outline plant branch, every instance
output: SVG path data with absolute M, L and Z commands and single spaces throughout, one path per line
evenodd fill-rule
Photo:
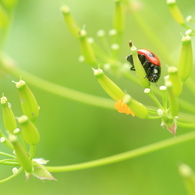
M 19 168 L 17 173 L 10 176 L 4 179 L 0 180 L 0 183 L 4 183 L 4 182 L 8 181 L 17 176 L 21 173 L 23 169 L 21 168 Z
M 46 169 L 50 172 L 62 172 L 78 170 L 84 169 L 101 166 L 118 162 L 133 158 L 145 154 L 153 152 L 158 150 L 163 149 L 167 147 L 173 146 L 177 144 L 181 143 L 195 139 L 195 131 L 188 133 L 176 137 L 161 141 L 157 143 L 152 144 L 136 149 L 126 152 L 108 157 L 92 161 L 77 164 L 62 166 L 45 166 Z
M 114 101 L 107 98 L 100 97 L 81 92 L 62 86 L 58 85 L 40 78 L 22 70 L 15 66 L 9 66 L 11 65 L 5 63 L 1 63 L 1 68 L 8 73 L 18 78 L 21 77 L 28 83 L 38 88 L 51 93 L 73 100 L 87 104 L 91 105 L 105 108 L 114 109 Z

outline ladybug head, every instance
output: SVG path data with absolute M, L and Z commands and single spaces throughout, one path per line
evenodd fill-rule
M 156 65 L 153 66 L 147 70 L 149 70 L 147 73 L 147 78 L 148 78 L 150 82 L 152 82 L 156 83 L 160 77 L 161 71 L 160 66 L 154 66 Z

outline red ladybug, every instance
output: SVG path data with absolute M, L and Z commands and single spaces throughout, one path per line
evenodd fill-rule
M 149 81 L 152 82 L 156 83 L 160 77 L 161 73 L 161 66 L 160 61 L 156 55 L 150 51 L 145 49 L 139 49 L 138 51 L 137 49 L 138 57 L 145 70 L 146 74 L 146 79 L 147 77 Z M 133 61 L 132 54 L 128 55 L 130 56 L 127 56 L 127 61 L 133 66 L 129 69 L 135 71 L 135 69 Z

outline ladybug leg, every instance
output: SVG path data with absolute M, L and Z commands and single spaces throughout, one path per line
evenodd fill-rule
M 148 77 L 147 73 L 144 78 L 148 78 Z
M 127 59 L 127 60 L 132 66 L 130 69 L 130 70 L 135 71 L 135 69 L 132 56 L 130 53 L 129 57 L 128 55 L 126 59 Z
M 149 74 L 150 70 L 149 72 L 148 69 L 150 64 L 146 58 L 143 54 L 138 54 L 138 55 L 140 62 L 143 66 L 145 70 L 146 74 L 147 75 L 143 78 L 149 78 Z
M 150 66 L 151 62 L 150 64 L 146 59 L 145 61 L 145 57 L 144 60 L 142 64 L 145 70 L 146 74 L 147 75 L 143 78 L 149 78 L 150 76 L 151 69 Z
M 146 59 L 144 55 L 138 54 L 139 59 L 142 65 L 143 64 L 146 62 Z
M 146 76 L 148 79 L 151 75 L 152 67 L 149 67 L 146 72 L 147 75 Z
M 152 64 L 149 65 L 151 66 L 147 69 L 146 74 L 147 72 L 146 78 L 148 78 L 150 82 L 155 82 L 154 78 L 153 78 L 154 76 L 153 72 L 154 74 L 154 65 Z
M 132 67 L 130 69 L 131 71 L 135 71 L 135 68 L 133 64 Z

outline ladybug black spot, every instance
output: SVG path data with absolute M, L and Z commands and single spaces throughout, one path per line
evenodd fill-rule
M 149 53 L 148 56 L 152 58 L 155 57 L 152 53 Z

